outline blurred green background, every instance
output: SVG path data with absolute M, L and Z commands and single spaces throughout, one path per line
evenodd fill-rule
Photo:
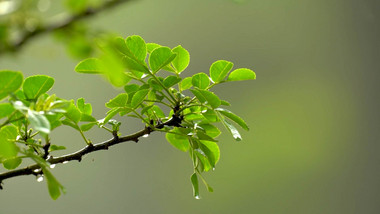
M 201 200 L 193 200 L 190 179 L 192 168 L 188 155 L 175 149 L 165 141 L 164 135 L 156 133 L 136 144 L 126 143 L 112 148 L 108 151 L 90 154 L 79 164 L 75 162 L 59 166 L 52 171 L 67 189 L 67 194 L 55 201 L 50 199 L 44 182 L 38 184 L 33 176 L 20 177 L 4 181 L 4 190 L 0 191 L 0 213 L 93 213 L 224 213 L 264 213 L 331 213 L 380 213 L 378 106 L 379 38 L 379 3 L 375 0 L 354 1 L 350 0 L 243 0 L 239 1 L 227 0 L 137 0 L 101 14 L 90 21 L 91 25 L 126 36 L 136 34 L 140 35 L 148 42 L 154 42 L 171 47 L 180 44 L 190 51 L 191 62 L 186 75 L 207 71 L 212 62 L 222 59 L 234 62 L 235 68 L 244 67 L 254 69 L 258 80 L 231 84 L 225 88 L 215 88 L 215 92 L 232 103 L 231 110 L 244 118 L 251 127 L 251 132 L 242 132 L 243 142 L 236 143 L 226 132 L 220 137 L 221 159 L 216 170 L 205 175 L 216 192 L 208 193 L 203 187 Z M 100 77 L 77 74 L 73 70 L 78 61 L 68 57 L 63 47 L 48 36 L 44 36 L 27 45 L 17 56 L 0 56 L 0 69 L 22 70 L 26 76 L 34 74 L 46 74 L 56 78 L 54 93 L 66 99 L 84 97 L 94 105 L 94 116 L 102 118 L 106 109 L 103 104 L 119 92 Z M 80 136 L 67 128 L 61 128 L 53 135 L 53 141 L 66 144 L 70 151 L 75 151 L 83 146 Z M 142 128 L 141 123 L 133 121 L 122 126 L 124 133 Z M 100 130 L 90 133 L 90 138 L 96 141 L 108 139 L 108 134 Z

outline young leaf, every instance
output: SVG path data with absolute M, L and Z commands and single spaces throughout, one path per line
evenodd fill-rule
M 14 158 L 10 158 L 3 161 L 3 165 L 5 169 L 11 170 L 16 168 L 21 164 L 22 160 L 21 158 L 17 157 L 12 157 Z
M 165 87 L 169 88 L 178 83 L 181 81 L 181 78 L 180 78 L 176 76 L 171 76 L 173 75 L 166 77 L 163 82 L 163 83 Z
M 224 80 L 228 73 L 232 68 L 233 67 L 233 63 L 224 60 L 220 60 L 213 63 L 210 68 L 210 76 L 212 80 L 216 83 L 218 83 Z
M 155 73 L 159 71 L 159 70 L 170 63 L 176 56 L 177 55 L 173 53 L 170 48 L 166 47 L 158 47 L 153 50 L 149 57 L 149 63 L 150 67 L 154 74 Z
M 12 71 L 4 70 L 5 71 L 0 71 L 0 100 L 1 100 L 9 95 L 9 94 L 18 90 L 22 84 L 23 80 L 23 76 L 21 72 L 16 71 Z
M 93 114 L 92 113 L 92 105 L 89 103 L 85 103 L 85 102 L 84 98 L 80 98 L 77 100 L 77 104 L 78 108 L 81 112 L 81 113 L 89 115 Z
M 50 90 L 54 83 L 54 79 L 51 77 L 44 75 L 34 75 L 36 76 L 31 76 L 25 79 L 23 86 L 23 90 L 25 95 L 27 99 L 33 99 L 31 100 L 37 99 L 40 95 L 45 93 Z
M 129 85 L 125 85 L 124 88 L 125 92 L 129 94 L 128 95 L 130 96 L 130 98 L 132 97 L 131 94 L 137 91 L 138 91 L 140 86 L 136 84 L 127 84 Z
M 190 56 L 188 51 L 181 46 L 180 45 L 176 47 L 172 50 L 172 51 L 177 54 L 177 55 L 172 62 L 173 67 L 176 69 L 176 73 L 180 73 L 186 69 L 189 64 L 190 60 Z
M 221 133 L 221 132 L 218 128 L 211 124 L 200 124 L 199 126 L 205 130 L 206 134 L 214 138 L 218 137 Z
M 129 52 L 128 55 L 130 57 L 135 60 L 141 62 L 139 63 L 145 64 L 145 59 L 147 54 L 147 50 L 145 42 L 141 37 L 137 35 L 133 35 L 126 38 L 125 42 Z
M 128 94 L 126 93 L 122 93 L 118 95 L 105 104 L 107 108 L 123 107 L 127 106 L 128 100 Z
M 249 128 L 243 119 L 236 115 L 232 112 L 226 109 L 220 108 L 216 108 L 218 109 L 214 109 L 230 119 L 235 122 L 239 125 L 244 129 L 248 131 L 249 129 Z
M 221 101 L 218 96 L 217 97 L 214 93 L 207 90 L 203 90 L 199 89 L 198 90 L 207 101 L 207 102 L 212 108 L 216 108 L 220 106 L 221 105 Z
M 202 140 L 200 142 L 200 147 L 205 153 L 209 160 L 211 165 L 214 167 L 215 167 L 216 163 L 219 161 L 220 157 L 220 151 L 219 147 L 215 142 Z
M 233 138 L 237 141 L 241 141 L 242 139 L 241 135 L 240 134 L 236 128 L 230 123 L 226 120 L 222 118 L 220 118 L 220 119 L 227 129 L 232 134 Z
M 98 74 L 103 73 L 104 71 L 104 67 L 100 59 L 94 58 L 89 58 L 82 61 L 77 64 L 74 70 L 79 73 Z
M 65 193 L 65 189 L 56 179 L 46 167 L 42 167 L 43 173 L 47 181 L 47 182 L 49 193 L 52 199 L 55 200 L 61 195 L 61 192 Z
M 192 76 L 192 85 L 199 88 L 200 89 L 205 89 L 209 86 L 210 82 L 210 80 L 208 76 L 206 75 L 208 74 L 202 73 L 198 73 Z
M 131 105 L 132 108 L 135 108 L 143 102 L 145 98 L 149 91 L 149 89 L 142 89 L 144 90 L 140 90 L 135 93 L 132 98 Z
M 199 101 L 199 102 L 204 103 L 207 101 L 206 99 L 200 91 L 195 89 L 190 89 L 190 90 L 195 96 Z
M 179 132 L 178 130 L 174 129 L 173 132 L 175 133 L 167 133 L 166 136 L 167 141 L 176 148 L 180 150 L 185 152 L 190 148 L 190 144 L 188 140 L 188 137 L 178 134 L 173 134 Z
M 227 80 L 228 81 L 237 81 L 248 80 L 252 80 L 256 79 L 256 75 L 252 70 L 244 68 L 239 68 L 241 69 L 237 69 L 231 72 Z
M 5 126 L 0 129 L 0 158 L 9 158 L 13 157 L 17 155 L 19 149 L 14 142 L 16 139 L 18 135 L 18 132 L 16 127 L 12 126 Z
M 147 45 L 146 43 L 147 51 L 150 55 L 151 54 L 153 50 L 159 47 L 161 47 L 161 45 L 154 43 L 147 43 Z
M 81 113 L 77 107 L 75 106 L 73 102 L 71 102 L 70 105 L 67 110 L 66 113 L 63 114 L 69 119 L 75 123 L 78 123 L 81 119 Z
M 187 90 L 192 87 L 192 77 L 187 77 L 185 78 L 181 81 L 180 86 L 181 90 Z
M 36 130 L 46 134 L 49 134 L 51 129 L 49 121 L 43 114 L 40 114 L 40 113 L 29 109 L 27 117 L 32 127 Z
M 193 195 L 195 199 L 200 199 L 199 192 L 198 178 L 196 173 L 193 173 L 191 176 L 191 181 L 193 189 Z
M 10 103 L 0 103 L 0 119 L 5 117 L 10 116 L 15 109 L 13 107 Z

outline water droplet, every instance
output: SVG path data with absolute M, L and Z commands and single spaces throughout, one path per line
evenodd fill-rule
M 32 171 L 36 173 L 40 172 L 40 169 L 36 169 L 34 170 Z
M 197 195 L 196 194 L 195 199 L 201 199 L 199 195 Z
M 68 161 L 63 161 L 65 162 L 61 162 L 64 164 L 68 163 Z
M 37 178 L 37 182 L 42 182 L 44 179 L 43 175 L 38 175 Z
M 215 171 L 215 167 L 214 168 L 213 166 L 212 171 Z
M 148 134 L 143 135 L 142 137 L 146 138 L 150 135 Z
M 55 164 L 51 164 L 50 167 L 51 169 L 55 168 L 56 165 Z

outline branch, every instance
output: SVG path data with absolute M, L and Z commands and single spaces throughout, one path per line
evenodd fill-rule
M 34 31 L 25 33 L 20 39 L 12 44 L 1 52 L 1 49 L 0 51 L 0 55 L 6 52 L 6 50 L 11 51 L 17 51 L 21 49 L 26 43 L 33 39 L 37 37 L 56 30 L 65 28 L 70 26 L 74 23 L 97 14 L 98 13 L 117 6 L 123 3 L 125 3 L 133 0 L 109 0 L 101 6 L 97 8 L 89 8 L 81 13 L 72 16 L 67 18 L 63 21 L 58 22 L 47 25 L 48 26 L 38 28 Z
M 148 126 L 147 127 L 133 134 L 122 137 L 118 137 L 116 134 L 112 139 L 96 144 L 90 144 L 83 148 L 75 152 L 70 154 L 57 157 L 51 157 L 46 160 L 51 164 L 57 164 L 66 162 L 76 160 L 80 162 L 83 156 L 90 153 L 101 150 L 108 150 L 109 147 L 117 144 L 125 142 L 132 141 L 136 143 L 139 141 L 139 138 L 154 131 L 155 130 Z M 3 189 L 2 185 L 2 181 L 10 178 L 25 175 L 34 175 L 39 174 L 34 171 L 42 168 L 39 164 L 35 164 L 19 169 L 5 172 L 0 174 L 0 189 Z M 159 124 L 154 127 L 156 129 L 161 129 L 167 126 L 179 126 L 183 118 L 173 115 L 173 117 L 164 123 Z

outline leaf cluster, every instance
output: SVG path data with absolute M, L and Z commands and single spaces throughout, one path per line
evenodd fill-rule
M 217 138 L 221 133 L 218 123 L 228 131 L 237 142 L 242 139 L 237 126 L 245 130 L 249 130 L 248 126 L 243 119 L 225 108 L 230 105 L 228 101 L 222 99 L 211 90 L 214 86 L 234 81 L 251 80 L 257 78 L 252 70 L 244 68 L 233 69 L 233 63 L 225 60 L 216 61 L 210 66 L 208 74 L 202 72 L 186 77 L 181 77 L 189 64 L 190 58 L 189 52 L 181 46 L 171 48 L 154 43 L 147 43 L 140 36 L 134 35 L 124 39 L 120 37 L 104 40 L 99 45 L 102 53 L 96 58 L 89 58 L 79 62 L 75 68 L 76 72 L 80 73 L 101 75 L 105 78 L 114 86 L 123 88 L 123 92 L 110 99 L 105 105 L 109 110 L 102 119 L 95 119 L 92 115 L 92 105 L 81 98 L 75 100 L 67 100 L 48 94 L 54 83 L 54 79 L 44 75 L 37 75 L 24 78 L 21 72 L 13 71 L 0 71 L 0 140 L 0 161 L 6 169 L 12 170 L 20 166 L 23 159 L 28 158 L 37 163 L 41 167 L 35 173 L 46 178 L 50 195 L 54 199 L 58 198 L 64 190 L 63 186 L 56 180 L 50 170 L 51 165 L 49 159 L 55 150 L 65 149 L 64 145 L 55 145 L 51 143 L 50 135 L 53 130 L 61 126 L 69 126 L 79 133 L 87 146 L 93 146 L 92 142 L 85 136 L 85 132 L 95 128 L 100 128 L 110 133 L 114 139 L 119 139 L 121 122 L 115 120 L 115 116 L 138 118 L 144 125 L 147 134 L 154 131 L 165 133 L 166 139 L 174 148 L 188 153 L 193 164 L 193 173 L 190 180 L 193 186 L 194 197 L 199 199 L 199 178 L 209 191 L 213 191 L 201 173 L 214 170 L 220 158 L 220 152 Z M 140 136 L 136 136 L 133 140 L 137 141 Z

